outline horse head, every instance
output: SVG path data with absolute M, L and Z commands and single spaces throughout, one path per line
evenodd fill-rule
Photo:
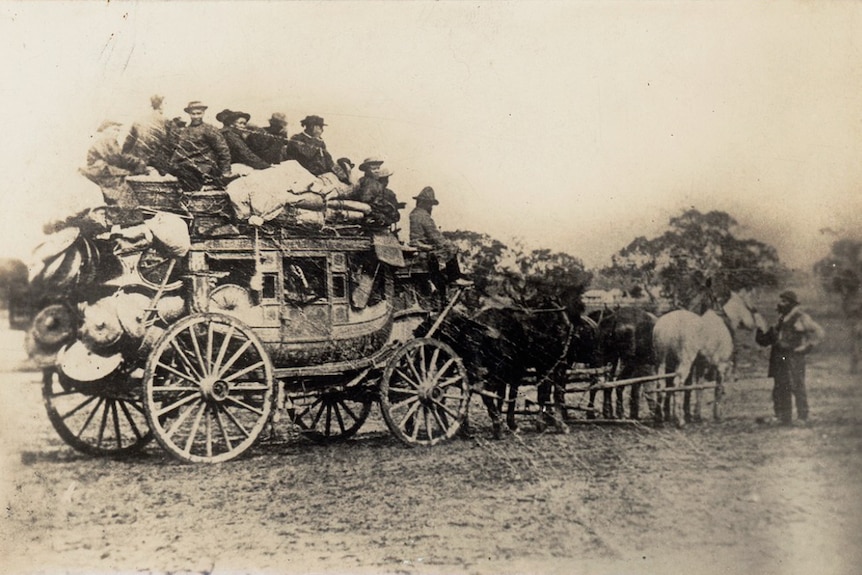
M 751 303 L 751 292 L 731 291 L 730 297 L 724 305 L 722 309 L 730 321 L 732 328 L 737 329 L 741 328 L 752 331 L 757 328 L 765 329 L 765 320 Z

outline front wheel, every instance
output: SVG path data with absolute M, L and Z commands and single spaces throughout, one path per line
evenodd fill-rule
M 96 384 L 79 383 L 60 376 L 55 368 L 46 368 L 43 372 L 43 399 L 50 422 L 62 439 L 73 448 L 85 454 L 96 456 L 123 456 L 140 451 L 152 438 L 145 415 L 140 394 L 132 392 L 132 386 L 124 382 L 111 382 Z
M 399 440 L 408 445 L 432 445 L 451 438 L 456 434 L 466 419 L 470 395 L 467 372 L 460 358 L 449 345 L 432 338 L 413 339 L 397 350 L 389 360 L 380 383 L 381 411 L 390 430 Z
M 174 456 L 184 461 L 216 463 L 233 459 L 249 448 L 258 437 L 269 419 L 272 410 L 274 382 L 271 362 L 260 340 L 251 329 L 233 317 L 210 313 L 202 313 L 186 317 L 172 325 L 156 344 L 147 362 L 144 378 L 145 407 L 148 420 L 158 442 Z

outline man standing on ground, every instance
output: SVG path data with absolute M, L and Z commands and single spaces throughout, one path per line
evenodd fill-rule
M 801 310 L 796 293 L 790 290 L 780 293 L 777 308 L 780 315 L 776 325 L 763 332 L 759 327 L 756 333 L 756 342 L 762 346 L 771 346 L 768 375 L 775 380 L 772 395 L 775 415 L 781 425 L 790 425 L 792 421 L 793 398 L 795 397 L 798 420 L 807 421 L 809 413 L 805 383 L 805 355 L 820 343 L 824 337 L 824 331 L 810 316 Z

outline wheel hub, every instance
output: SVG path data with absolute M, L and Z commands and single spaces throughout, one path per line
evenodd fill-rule
M 223 402 L 229 396 L 230 387 L 228 382 L 212 377 L 207 377 L 200 381 L 201 392 L 205 399 L 218 402 Z
M 443 390 L 435 385 L 433 381 L 427 381 L 422 383 L 419 389 L 419 397 L 421 401 L 428 402 L 438 401 L 442 398 Z

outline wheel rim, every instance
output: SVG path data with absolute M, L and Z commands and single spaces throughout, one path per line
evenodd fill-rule
M 137 262 L 136 267 L 139 275 L 145 284 L 153 288 L 159 288 L 164 280 L 166 272 L 171 269 L 170 265 L 172 258 L 166 256 L 152 248 L 147 248 L 141 255 Z M 171 276 L 164 288 L 165 291 L 173 291 L 182 287 L 183 283 L 180 277 L 181 273 L 176 265 L 171 272 Z
M 288 396 L 293 406 L 287 409 L 288 416 L 302 431 L 303 436 L 318 443 L 333 443 L 345 440 L 355 435 L 366 420 L 370 412 L 373 401 L 364 390 L 359 388 L 320 393 L 304 392 Z
M 253 444 L 269 419 L 273 401 L 273 379 L 271 363 L 261 341 L 248 327 L 232 317 L 208 313 L 189 316 L 172 325 L 157 343 L 147 362 L 145 374 L 145 405 L 147 418 L 158 442 L 173 455 L 182 460 L 193 462 L 222 462 L 237 457 Z
M 43 398 L 49 419 L 57 432 L 66 443 L 80 452 L 96 456 L 121 456 L 140 451 L 152 438 L 141 398 L 129 392 L 129 386 L 108 383 L 89 389 L 83 384 L 79 386 L 72 382 L 63 382 L 54 369 L 46 369 L 43 373 Z
M 469 387 L 466 369 L 454 350 L 444 343 L 431 338 L 413 339 L 394 353 L 387 366 L 380 384 L 381 408 L 388 427 L 403 442 L 409 445 L 432 445 L 453 437 L 458 431 L 466 416 L 469 397 Z

